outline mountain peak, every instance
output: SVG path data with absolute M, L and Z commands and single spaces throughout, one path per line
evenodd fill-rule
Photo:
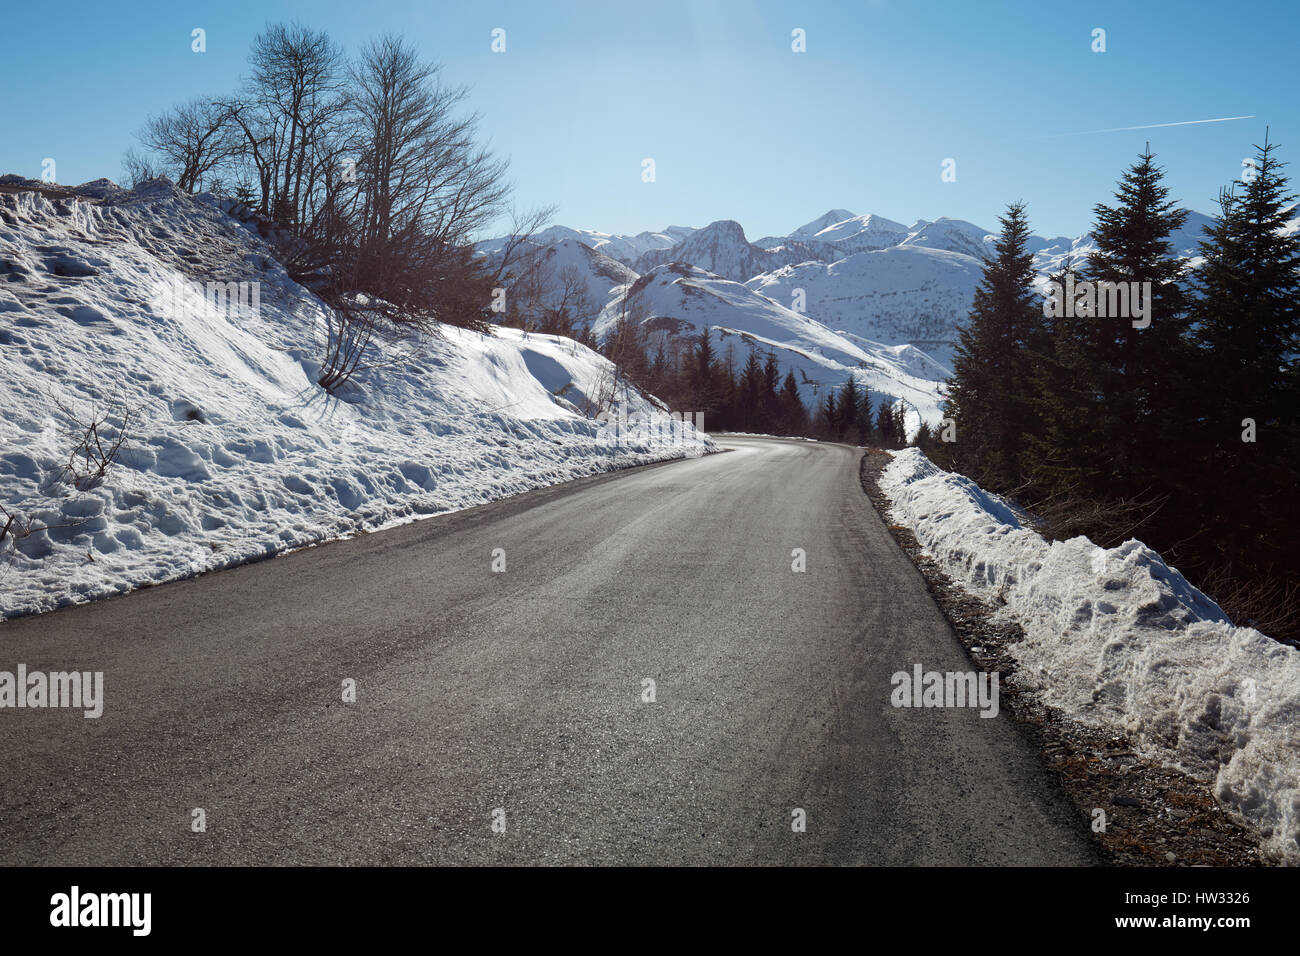
M 855 218 L 855 214 L 845 209 L 832 209 L 816 219 L 798 228 L 791 233 L 792 236 L 813 236 L 822 230 L 836 223 Z

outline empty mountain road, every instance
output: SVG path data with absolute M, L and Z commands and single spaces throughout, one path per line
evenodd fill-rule
M 0 670 L 104 672 L 104 715 L 87 720 L 79 710 L 0 710 L 0 861 L 6 864 L 1076 864 L 1097 862 L 1085 830 L 1009 717 L 981 718 L 976 709 L 894 709 L 889 703 L 894 671 L 973 669 L 913 567 L 894 542 L 857 483 L 859 451 L 838 445 L 723 437 L 728 453 L 590 479 L 106 601 L 0 625 Z M 806 572 L 791 571 L 795 548 L 806 551 Z M 344 681 L 355 681 L 356 702 L 342 701 Z M 505 571 L 493 571 L 494 549 L 504 550 Z M 191 827 L 200 808 L 206 832 Z M 806 831 L 791 828 L 801 809 Z

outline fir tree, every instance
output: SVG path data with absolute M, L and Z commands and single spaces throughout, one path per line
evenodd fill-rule
M 836 408 L 836 439 L 843 440 L 846 436 L 855 437 L 861 410 L 861 396 L 854 376 L 850 375 L 845 382 L 840 391 Z
M 1033 293 L 1032 256 L 1026 248 L 1030 233 L 1023 203 L 1016 202 L 1000 220 L 1003 229 L 994 246 L 994 256 L 986 261 L 983 278 L 975 293 L 969 321 L 960 332 L 946 411 L 956 421 L 959 440 L 955 452 L 959 466 L 988 487 L 1005 490 L 1018 485 L 1025 446 L 1037 427 L 1029 385 L 1030 347 L 1042 333 L 1042 309 Z M 877 427 L 883 438 L 887 429 L 893 442 L 893 421 L 878 418 Z
M 1235 187 L 1220 194 L 1221 215 L 1199 247 L 1204 262 L 1194 277 L 1194 341 L 1199 350 L 1197 379 L 1214 387 L 1200 389 L 1198 501 L 1204 505 L 1201 522 L 1230 565 L 1287 567 L 1294 582 L 1297 541 L 1297 490 L 1300 486 L 1300 323 L 1300 236 L 1281 231 L 1296 210 L 1275 147 L 1265 139 L 1239 195 Z M 1254 442 L 1244 441 L 1250 419 L 1253 423 Z
M 1174 257 L 1169 236 L 1184 225 L 1188 214 L 1169 199 L 1162 173 L 1148 147 L 1117 184 L 1115 205 L 1096 204 L 1095 251 L 1087 261 L 1080 289 L 1093 295 L 1050 319 L 1051 327 L 1050 357 L 1036 364 L 1037 408 L 1043 421 L 1034 455 L 1046 465 L 1036 476 L 1052 491 L 1064 486 L 1102 501 L 1165 494 L 1181 465 L 1179 416 L 1185 414 L 1190 360 L 1182 263 Z M 1135 314 L 1138 301 L 1145 303 L 1142 317 Z M 1068 268 L 1057 281 L 1075 277 Z
M 799 394 L 798 383 L 791 369 L 782 384 L 779 395 L 781 429 L 780 433 L 793 436 L 807 435 L 809 426 L 807 413 Z

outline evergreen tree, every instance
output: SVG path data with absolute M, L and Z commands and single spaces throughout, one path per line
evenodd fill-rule
M 1018 485 L 1026 443 L 1038 427 L 1029 387 L 1030 347 L 1042 334 L 1042 310 L 1031 288 L 1034 274 L 1027 243 L 1030 233 L 1023 203 L 1016 202 L 1000 220 L 1002 229 L 975 294 L 969 321 L 959 334 L 947 407 L 948 414 L 955 419 L 959 438 L 955 452 L 959 466 L 988 487 L 1005 490 Z M 876 421 L 882 439 L 896 427 L 888 413 Z
M 851 439 L 856 436 L 857 426 L 861 412 L 861 396 L 854 376 L 850 375 L 846 380 L 840 391 L 836 408 L 836 436 L 838 440 L 843 440 L 847 437 Z
M 837 425 L 837 403 L 834 391 L 829 389 L 820 407 L 815 429 L 818 436 L 825 439 L 834 439 Z
M 763 370 L 755 351 L 751 348 L 739 380 L 736 399 L 738 426 L 742 431 L 753 432 L 760 431 L 759 415 L 763 381 Z
M 779 395 L 781 384 L 777 359 L 775 352 L 769 349 L 763 366 L 762 387 L 760 397 L 760 407 L 759 412 L 760 430 L 769 433 L 780 433 L 782 418 L 782 407 Z
M 876 420 L 876 438 L 880 448 L 893 449 L 900 447 L 896 429 L 896 418 L 889 404 L 882 398 Z
M 873 432 L 872 406 L 869 391 L 864 388 L 857 409 L 857 415 L 854 424 L 855 433 L 859 444 L 866 445 L 872 441 Z
M 688 376 L 688 386 L 692 411 L 709 415 L 718 409 L 717 362 L 712 345 L 709 328 L 705 327 L 698 337 L 696 349 L 691 357 Z M 723 428 L 729 427 L 729 423 L 719 423 Z
M 799 395 L 798 383 L 791 369 L 782 384 L 779 395 L 780 411 L 780 434 L 794 436 L 803 436 L 808 434 L 809 426 L 807 411 Z
M 1084 277 L 1096 296 L 1073 304 L 1077 314 L 1052 316 L 1051 358 L 1036 365 L 1042 427 L 1034 455 L 1048 464 L 1038 477 L 1058 490 L 1063 483 L 1090 497 L 1106 500 L 1129 499 L 1165 492 L 1177 478 L 1182 464 L 1180 446 L 1186 437 L 1177 426 L 1186 409 L 1190 352 L 1182 263 L 1174 257 L 1169 236 L 1184 225 L 1188 214 L 1169 199 L 1163 175 L 1148 147 L 1123 175 L 1116 188 L 1116 205 L 1096 204 L 1095 251 L 1087 260 Z M 1138 298 L 1145 303 L 1145 316 L 1135 316 Z M 1127 301 L 1129 314 L 1110 315 Z M 1149 299 L 1141 291 L 1149 284 Z
M 1300 550 L 1296 496 L 1300 485 L 1300 264 L 1300 236 L 1281 231 L 1295 212 L 1283 167 L 1266 137 L 1240 193 L 1226 189 L 1220 196 L 1221 215 L 1199 247 L 1204 263 L 1194 276 L 1194 342 L 1199 350 L 1197 379 L 1203 384 L 1199 405 L 1197 499 L 1203 506 L 1198 524 L 1211 534 L 1205 550 L 1220 549 L 1229 568 L 1286 569 L 1294 583 L 1296 550 Z M 1247 418 L 1254 422 L 1254 442 L 1244 441 Z

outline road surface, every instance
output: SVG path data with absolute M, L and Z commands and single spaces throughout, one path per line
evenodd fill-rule
M 99 720 L 68 710 L 0 710 L 0 862 L 7 864 L 574 864 L 1073 864 L 1097 862 L 1084 830 L 1011 720 L 966 709 L 894 709 L 890 677 L 896 671 L 972 669 L 916 571 L 897 547 L 857 483 L 858 451 L 835 445 L 728 437 L 729 453 L 579 481 L 466 511 L 0 627 L 0 669 L 104 671 L 106 701 Z M 791 570 L 796 547 L 806 552 L 806 572 Z M 356 702 L 343 702 L 344 681 L 355 681 Z M 505 571 L 493 571 L 494 549 L 504 549 Z

